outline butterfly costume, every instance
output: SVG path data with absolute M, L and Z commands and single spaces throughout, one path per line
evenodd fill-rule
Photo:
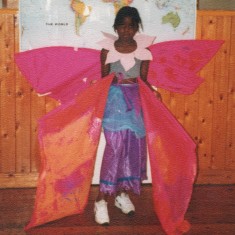
M 21 72 L 38 94 L 45 94 L 61 102 L 59 106 L 39 119 L 38 123 L 40 152 L 41 156 L 41 168 L 38 181 L 34 211 L 27 229 L 58 219 L 83 212 L 87 203 L 102 126 L 105 122 L 109 125 L 106 115 L 109 95 L 113 86 L 112 82 L 115 74 L 111 72 L 107 77 L 101 78 L 100 51 L 95 49 L 57 46 L 36 49 L 16 54 L 15 60 Z M 133 109 L 136 115 L 142 115 L 144 128 L 144 139 L 147 144 L 151 170 L 154 208 L 164 231 L 169 235 L 179 235 L 189 230 L 190 225 L 184 218 L 191 197 L 193 184 L 196 176 L 196 146 L 194 142 L 177 120 L 142 80 L 138 77 L 139 104 Z M 123 56 L 113 49 L 115 37 L 111 35 L 105 34 L 106 38 L 101 43 L 102 47 L 110 50 L 106 63 L 120 62 L 126 72 L 132 68 L 138 59 L 143 60 L 151 60 L 148 75 L 148 81 L 151 85 L 171 91 L 183 94 L 192 94 L 204 80 L 196 75 L 203 66 L 207 64 L 224 42 L 213 40 L 183 40 L 154 43 L 152 37 L 140 34 L 134 36 L 137 43 L 137 50 L 127 56 Z M 135 129 L 141 137 L 143 131 Z M 130 112 L 131 108 L 127 107 L 126 112 Z

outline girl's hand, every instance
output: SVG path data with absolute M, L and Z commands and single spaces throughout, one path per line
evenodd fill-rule
M 117 84 L 118 83 L 118 79 L 115 75 L 112 82 L 112 84 Z
M 96 83 L 98 81 L 96 80 L 92 80 L 91 82 L 90 80 L 90 85 L 92 85 Z
M 162 100 L 161 94 L 157 91 L 157 87 L 154 86 L 149 84 L 148 82 L 150 88 L 153 92 L 156 97 L 159 101 L 163 101 Z
M 152 91 L 154 92 L 154 94 L 159 101 L 162 101 L 162 98 L 160 93 L 156 90 Z

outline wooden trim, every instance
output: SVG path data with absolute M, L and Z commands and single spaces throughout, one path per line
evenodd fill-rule
M 199 170 L 197 179 L 196 180 L 196 184 L 213 184 L 217 185 L 222 184 L 235 184 L 235 171 L 233 170 L 216 170 L 212 169 L 208 170 Z
M 23 173 L 21 174 L 17 173 L 13 174 L 13 173 L 11 174 L 0 174 L 0 184 L 1 182 L 0 188 L 27 188 L 34 187 L 37 185 L 38 175 L 40 174 L 36 173 L 31 173 L 27 174 Z
M 0 188 L 27 188 L 36 187 L 39 173 L 17 174 L 18 173 L 14 174 L 0 174 L 0 180 L 1 184 Z M 218 184 L 216 185 L 223 184 L 235 184 L 235 171 L 231 170 L 232 171 L 216 170 L 199 170 L 198 176 L 195 183 L 198 184 Z
M 197 15 L 202 16 L 235 16 L 235 11 L 231 11 L 219 10 L 197 10 Z
M 14 9 L 4 8 L 0 8 L 0 14 L 13 14 L 14 15 L 18 13 L 20 11 L 18 9 Z

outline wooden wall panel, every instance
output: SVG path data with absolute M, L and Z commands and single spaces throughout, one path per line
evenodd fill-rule
M 16 105 L 16 126 L 15 124 L 16 130 L 16 157 L 17 155 L 16 162 L 16 172 L 19 173 L 29 173 L 30 171 L 30 161 L 31 157 L 30 150 L 31 134 L 30 136 L 31 126 L 30 117 L 31 113 L 30 104 L 30 88 L 25 80 L 20 75 L 18 71 L 16 69 L 16 101 L 15 99 Z
M 197 183 L 204 184 L 228 184 L 235 183 L 235 146 L 234 142 L 235 136 L 235 94 L 235 12 L 221 11 L 198 11 L 197 18 L 197 39 L 221 39 L 226 41 L 218 53 L 199 74 L 206 80 L 194 94 L 187 96 L 173 93 L 160 89 L 165 104 L 171 111 L 188 132 L 198 145 L 198 163 L 199 169 Z M 38 97 L 22 76 L 16 67 L 13 61 L 14 53 L 19 50 L 19 38 L 17 18 L 17 10 L 0 10 L 0 80 L 1 84 L 0 89 L 0 174 L 0 187 L 35 187 L 40 165 L 40 160 L 37 136 L 37 120 L 43 115 L 56 107 L 57 103 L 51 99 L 46 97 Z
M 234 156 L 235 152 L 230 150 L 234 144 L 234 128 L 235 128 L 232 114 L 234 111 L 234 91 L 233 93 L 235 70 L 232 66 L 235 50 L 231 47 L 234 43 L 232 26 L 235 16 L 235 12 L 211 11 L 199 11 L 198 16 L 201 27 L 197 31 L 197 39 L 221 39 L 226 41 L 216 56 L 203 70 L 201 74 L 206 80 L 199 90 L 199 129 L 199 176 L 197 182 L 200 183 L 235 183 L 235 168 L 230 165 L 234 163 Z M 228 159 L 230 159 L 230 164 L 228 164 Z
M 30 173 L 30 166 L 31 156 L 30 152 L 31 144 L 30 146 L 31 141 L 31 137 L 30 132 L 31 131 L 30 124 L 31 124 L 30 119 L 31 112 L 30 105 L 30 93 L 31 89 L 27 82 L 21 75 L 18 69 L 15 66 L 15 74 L 16 86 L 15 90 L 16 98 L 15 103 L 16 101 L 16 118 L 15 122 L 16 134 L 16 173 L 21 174 L 26 174 Z M 15 25 L 15 39 L 19 39 L 18 20 L 16 20 Z M 15 43 L 15 52 L 19 51 L 19 43 Z
M 227 116 L 224 115 L 228 113 L 228 105 L 227 107 L 228 99 L 228 84 L 229 82 L 228 71 L 230 51 L 230 43 L 226 43 L 225 43 L 222 48 L 219 52 L 215 60 L 214 78 L 213 101 L 213 111 L 212 134 L 213 132 L 212 139 L 212 143 L 211 166 L 212 169 L 225 169 L 225 159 L 220 157 L 226 153 L 226 145 L 224 144 L 227 140 Z M 222 37 L 226 42 L 228 42 L 230 38 L 231 17 L 227 16 L 217 16 L 216 31 L 216 38 Z
M 0 78 L 1 83 L 0 100 L 1 111 L 0 115 L 1 131 L 1 140 L 0 145 L 1 151 L 0 166 L 1 172 L 11 174 L 15 172 L 16 157 L 15 150 L 15 145 L 16 141 L 15 136 L 15 84 L 14 73 L 14 68 L 13 57 L 15 46 L 15 39 L 14 16 L 10 13 L 8 14 L 0 15 L 0 46 L 1 50 L 0 57 L 1 62 L 0 67 L 1 74 Z
M 235 142 L 234 144 L 235 136 L 235 77 L 235 46 L 235 17 L 232 17 L 231 23 L 230 36 L 230 51 L 233 53 L 230 53 L 230 58 L 228 70 L 229 71 L 228 78 L 229 79 L 228 86 L 228 104 L 227 125 L 227 131 L 226 152 L 226 160 L 225 158 L 226 164 L 226 169 L 233 170 L 235 169 Z
M 213 118 L 212 114 L 213 110 L 213 97 L 214 77 L 215 59 L 213 59 L 205 68 L 199 75 L 205 79 L 199 90 L 199 100 L 198 107 L 199 111 L 198 116 L 198 141 L 197 139 L 198 145 L 200 158 L 199 159 L 199 169 L 206 169 L 204 170 L 210 169 L 211 159 L 212 134 L 212 126 Z M 201 35 L 200 39 L 215 39 L 216 21 L 216 16 L 203 16 L 202 19 L 201 31 Z

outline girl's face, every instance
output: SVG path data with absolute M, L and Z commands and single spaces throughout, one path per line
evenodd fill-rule
M 134 36 L 138 30 L 138 25 L 134 23 L 130 17 L 124 17 L 122 24 L 121 24 L 116 27 L 116 31 L 120 39 L 124 40 L 128 40 L 133 39 Z

